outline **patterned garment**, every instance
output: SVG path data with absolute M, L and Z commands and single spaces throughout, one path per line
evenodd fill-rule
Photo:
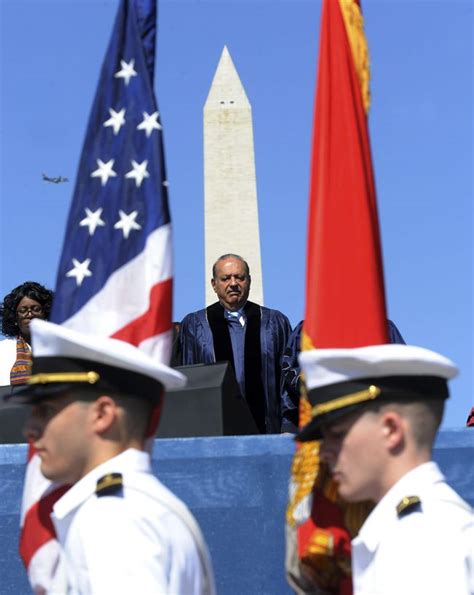
M 31 349 L 27 342 L 23 338 L 19 336 L 16 342 L 16 350 L 17 356 L 10 373 L 10 384 L 13 385 L 23 384 L 31 374 L 31 367 L 32 363 L 31 354 Z

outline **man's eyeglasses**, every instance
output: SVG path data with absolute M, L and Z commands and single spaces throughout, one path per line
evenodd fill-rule
M 40 316 L 39 315 L 43 314 L 44 311 L 42 306 L 38 305 L 34 305 L 30 307 L 24 306 L 23 306 L 17 309 L 17 314 L 21 317 L 26 317 L 30 311 L 34 315 Z

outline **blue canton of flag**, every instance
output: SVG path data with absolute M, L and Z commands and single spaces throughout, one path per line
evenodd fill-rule
M 153 85 L 156 21 L 156 5 L 154 0 L 122 0 L 104 62 L 86 134 L 58 272 L 52 320 L 83 332 L 120 338 L 143 349 L 168 364 L 171 340 L 172 269 L 171 234 L 161 126 Z

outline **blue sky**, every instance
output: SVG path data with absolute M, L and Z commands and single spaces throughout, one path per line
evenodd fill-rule
M 369 118 L 380 217 L 389 318 L 395 321 L 407 342 L 435 349 L 452 358 L 461 368 L 461 376 L 453 382 L 444 427 L 462 427 L 473 402 L 473 95 L 473 3 L 469 1 L 369 1 L 363 2 L 372 71 L 372 106 Z M 164 130 L 175 244 L 175 320 L 204 305 L 204 284 L 202 110 L 223 46 L 227 44 L 253 108 L 264 290 L 267 305 L 285 312 L 294 326 L 303 316 L 306 222 L 311 130 L 321 2 L 290 0 L 163 0 L 159 3 L 156 89 Z M 117 0 L 0 0 L 1 37 L 0 254 L 0 297 L 25 280 L 32 279 L 54 287 L 64 229 L 86 125 L 100 69 L 118 4 Z M 70 183 L 55 185 L 42 182 L 41 174 L 69 176 Z

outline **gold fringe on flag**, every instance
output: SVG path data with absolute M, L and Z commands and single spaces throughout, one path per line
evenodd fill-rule
M 367 115 L 370 107 L 370 91 L 369 87 L 370 81 L 370 66 L 367 40 L 364 31 L 364 22 L 360 7 L 355 0 L 338 0 L 343 18 L 348 39 L 350 44 L 354 62 L 360 85 L 363 104 Z
M 352 538 L 356 535 L 373 506 L 370 502 L 346 503 L 339 497 L 336 483 L 332 479 L 325 464 L 320 461 L 320 441 L 310 441 L 299 444 L 294 455 L 291 471 L 290 486 L 290 497 L 286 513 L 286 523 L 294 529 L 302 520 L 297 512 L 299 506 L 306 500 L 308 513 L 311 503 L 312 494 L 315 489 L 320 490 L 329 501 L 338 503 L 344 515 L 344 524 Z M 334 539 L 331 531 L 317 526 L 313 532 L 301 559 L 301 563 L 305 570 L 305 574 L 316 584 L 322 588 L 334 589 L 339 582 L 340 573 L 346 576 L 350 576 L 350 556 L 336 556 L 334 549 Z M 303 427 L 312 420 L 312 407 L 307 396 L 303 374 L 302 377 L 299 410 L 299 426 Z M 302 349 L 306 350 L 314 348 L 308 335 L 302 331 Z

